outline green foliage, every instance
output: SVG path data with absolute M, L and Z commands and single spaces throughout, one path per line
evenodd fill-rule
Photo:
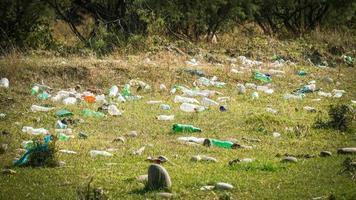
M 354 117 L 353 108 L 347 105 L 342 104 L 340 105 L 331 105 L 328 113 L 330 119 L 327 121 L 322 120 L 320 117 L 316 119 L 315 126 L 317 128 L 331 128 L 337 130 L 343 131 L 347 131 L 350 130 Z
M 56 141 L 57 139 L 55 138 L 49 143 L 48 148 L 45 149 L 46 150 L 34 151 L 34 152 L 30 154 L 28 161 L 27 166 L 36 167 L 54 167 L 58 166 L 58 162 L 55 155 L 56 151 Z M 40 149 L 44 149 L 42 148 L 41 147 L 43 144 L 42 139 L 35 139 L 34 142 L 34 149 L 38 148 Z

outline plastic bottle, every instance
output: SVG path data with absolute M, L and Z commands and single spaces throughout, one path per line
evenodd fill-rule
M 44 91 L 36 97 L 41 100 L 46 100 L 52 96 L 45 91 Z
M 58 133 L 60 134 L 57 134 L 58 139 L 61 141 L 68 141 L 70 138 L 71 137 L 63 133 Z
M 202 98 L 202 102 L 201 100 L 202 105 L 207 106 L 218 106 L 219 104 L 215 101 L 206 97 Z
M 150 100 L 152 101 L 148 101 L 145 103 L 150 104 L 157 104 L 164 103 L 160 100 Z
M 38 128 L 36 129 L 32 127 L 26 126 L 25 125 L 22 129 L 22 132 L 28 133 L 34 135 L 38 135 L 47 134 L 49 133 L 48 130 L 47 130 L 43 128 Z
M 91 150 L 89 153 L 91 157 L 95 157 L 99 156 L 110 157 L 114 155 L 106 151 L 95 150 Z
M 122 96 L 126 98 L 126 97 L 131 96 L 130 85 L 128 84 L 126 84 L 123 89 L 121 95 L 122 93 Z
M 172 108 L 167 104 L 161 104 L 160 107 L 160 109 L 165 110 L 169 110 Z
M 68 127 L 67 124 L 62 123 L 61 120 L 57 120 L 56 124 L 56 128 L 59 129 L 66 129 Z
M 170 121 L 174 120 L 174 115 L 160 115 L 156 117 L 158 118 L 157 119 L 161 121 Z
M 164 84 L 160 84 L 160 90 L 162 91 L 166 91 L 167 89 L 167 88 Z
M 172 128 L 173 132 L 177 133 L 178 132 L 200 132 L 203 131 L 199 128 L 192 126 L 194 125 L 180 124 L 174 124 Z
M 54 109 L 54 107 L 47 107 L 35 105 L 32 105 L 31 107 L 31 111 L 34 112 L 46 112 L 50 111 Z
M 258 92 L 253 92 L 251 96 L 252 96 L 252 99 L 258 99 L 259 97 L 259 96 Z
M 108 113 L 113 116 L 118 116 L 122 115 L 122 112 L 114 105 L 109 105 L 108 108 Z
M 199 144 L 203 144 L 205 140 L 205 138 L 188 137 L 187 137 L 179 137 L 178 140 L 184 142 L 191 142 Z
M 210 146 L 208 147 L 212 146 L 224 148 L 230 149 L 234 148 L 234 143 L 230 141 L 226 141 L 215 139 L 205 139 L 203 145 L 206 146 Z
M 31 89 L 31 95 L 34 95 L 38 93 L 39 91 L 39 87 L 37 86 L 33 86 Z
M 84 116 L 89 117 L 104 117 L 105 115 L 105 114 L 101 112 L 97 112 L 89 109 L 87 108 L 85 109 L 84 109 L 82 113 L 83 113 Z
M 303 95 L 299 95 L 289 94 L 285 94 L 283 98 L 286 100 L 293 99 L 302 100 L 303 99 Z
M 238 93 L 241 94 L 245 94 L 246 92 L 246 87 L 242 84 L 238 83 L 240 84 L 237 84 L 238 89 Z
M 119 89 L 116 85 L 114 85 L 110 88 L 109 93 L 109 97 L 116 97 L 118 93 Z
M 306 74 L 308 73 L 302 70 L 299 70 L 298 72 L 297 70 L 297 75 L 302 76 L 308 75 Z
M 61 133 L 69 135 L 72 135 L 73 134 L 73 130 L 70 128 L 67 128 L 63 129 L 55 129 L 55 133 L 57 134 Z
M 6 78 L 1 78 L 0 83 L 0 87 L 8 88 L 9 86 L 9 80 Z
M 263 82 L 267 83 L 272 81 L 272 79 L 270 75 L 261 73 L 259 72 L 255 72 L 254 77 L 255 79 Z
M 200 112 L 205 110 L 206 109 L 202 106 L 197 105 L 188 103 L 184 103 L 182 104 L 181 104 L 180 108 L 182 111 L 189 112 Z
M 75 97 L 68 97 L 64 99 L 63 102 L 65 105 L 72 105 L 76 104 L 77 100 Z
M 199 104 L 198 100 L 194 99 L 195 98 L 184 97 L 177 95 L 176 97 L 175 95 L 174 102 L 177 103 L 194 103 Z

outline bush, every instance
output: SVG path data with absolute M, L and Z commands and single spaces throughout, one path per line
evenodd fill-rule
M 353 109 L 350 106 L 342 104 L 343 105 L 331 105 L 328 112 L 329 118 L 328 122 L 323 120 L 319 117 L 318 117 L 315 123 L 315 127 L 318 128 L 331 128 L 337 130 L 343 131 L 347 131 L 351 129 L 352 121 L 354 117 Z

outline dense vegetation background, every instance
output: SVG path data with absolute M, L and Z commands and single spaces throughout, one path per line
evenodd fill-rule
M 349 33 L 353 35 L 356 19 L 356 2 L 351 0 L 198 0 L 169 0 L 165 1 L 157 0 L 0 0 L 0 41 L 1 53 L 5 53 L 15 49 L 23 51 L 38 49 L 51 50 L 63 53 L 76 53 L 86 49 L 100 55 L 106 54 L 123 48 L 141 50 L 174 41 L 196 44 L 200 42 L 215 41 L 215 34 L 220 39 L 223 35 L 236 33 L 237 29 L 241 31 L 237 34 L 253 35 L 257 33 L 280 38 L 297 38 L 304 37 L 315 31 L 324 32 L 331 31 L 345 34 Z

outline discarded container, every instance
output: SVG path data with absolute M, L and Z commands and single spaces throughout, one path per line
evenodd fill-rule
M 38 129 L 29 126 L 25 126 L 22 128 L 22 132 L 28 133 L 34 135 L 44 135 L 49 134 L 48 130 L 47 130 L 43 128 L 36 128 Z
M 319 96 L 328 97 L 332 97 L 332 94 L 331 93 L 327 93 L 322 91 L 319 91 L 318 94 Z
M 165 104 L 161 104 L 160 107 L 160 109 L 165 110 L 170 110 L 171 108 L 169 105 Z
M 160 84 L 160 90 L 162 91 L 166 91 L 167 89 L 167 88 L 164 84 Z
M 176 97 L 175 95 L 174 102 L 177 103 L 194 103 L 199 104 L 199 101 L 193 98 L 185 97 L 184 97 L 177 95 Z
M 240 84 L 237 84 L 238 92 L 240 94 L 245 94 L 246 92 L 246 87 L 242 84 L 238 83 Z
M 258 99 L 259 97 L 259 96 L 258 92 L 253 92 L 251 96 L 253 100 L 254 99 Z
M 264 74 L 256 71 L 254 74 L 254 77 L 255 79 L 260 81 L 266 83 L 272 82 L 272 79 L 270 75 L 268 74 Z
M 34 112 L 46 112 L 50 111 L 54 109 L 54 107 L 49 107 L 34 105 L 31 106 L 31 111 Z
M 0 83 L 0 87 L 8 88 L 9 86 L 9 80 L 6 78 L 1 78 Z
M 94 103 L 96 101 L 96 97 L 94 96 L 86 96 L 84 97 L 84 101 L 86 101 L 88 103 Z
M 315 81 L 311 81 L 306 85 L 304 85 L 304 86 L 300 88 L 295 91 L 294 92 L 294 93 L 299 94 L 311 93 L 317 90 L 316 89 Z
M 299 76 L 306 76 L 307 74 L 308 73 L 302 70 L 299 70 L 299 72 L 298 70 L 296 74 Z
M 205 110 L 206 109 L 202 106 L 197 105 L 188 103 L 184 103 L 182 104 L 181 104 L 180 108 L 182 111 L 189 112 L 200 112 Z
M 118 94 L 117 100 L 120 102 L 126 102 L 125 96 L 124 98 L 121 94 Z
M 107 103 L 106 98 L 105 100 L 105 96 L 106 95 L 103 94 L 95 96 L 95 102 L 102 103 L 103 104 Z
M 214 139 L 205 139 L 203 145 L 206 146 L 210 147 L 211 146 L 219 147 L 224 148 L 230 149 L 234 148 L 235 144 L 233 142 L 229 141 L 225 141 Z
M 188 137 L 187 137 L 179 137 L 178 140 L 184 142 L 190 142 L 199 144 L 203 144 L 205 139 L 205 138 Z
M 84 116 L 89 117 L 104 117 L 105 115 L 105 114 L 101 112 L 97 112 L 87 108 L 83 110 L 82 113 Z
M 57 120 L 56 124 L 56 128 L 59 129 L 65 129 L 69 126 L 66 124 L 62 123 L 62 121 L 61 120 Z
M 62 134 L 72 135 L 73 134 L 73 130 L 70 128 L 67 128 L 63 129 L 55 129 L 55 133 L 57 134 L 64 133 Z
M 37 86 L 33 86 L 31 89 L 31 95 L 34 95 L 38 93 L 39 91 L 39 87 Z
M 222 106 L 220 106 L 219 109 L 221 112 L 226 112 L 227 111 L 226 107 Z
M 114 85 L 110 88 L 109 93 L 109 97 L 116 97 L 118 93 L 119 89 L 116 85 Z
M 123 89 L 121 95 L 122 93 L 122 96 L 126 98 L 126 97 L 131 96 L 130 85 L 128 84 L 126 84 Z
M 267 94 L 271 94 L 275 91 L 272 89 L 271 89 L 267 86 L 258 86 L 255 88 L 259 91 L 262 91 L 266 93 Z
M 46 100 L 52 96 L 45 91 L 44 91 L 36 97 L 41 100 Z
M 108 113 L 113 116 L 118 116 L 122 115 L 122 112 L 114 105 L 109 105 L 108 108 Z
M 56 114 L 57 117 L 68 117 L 73 115 L 73 113 L 65 109 L 61 109 L 57 111 Z
M 63 100 L 63 104 L 68 105 L 72 105 L 76 104 L 77 100 L 75 97 L 68 97 Z
M 95 157 L 99 156 L 110 157 L 114 155 L 106 151 L 95 150 L 91 150 L 89 153 L 91 157 Z
M 177 133 L 180 132 L 200 132 L 203 131 L 199 128 L 192 126 L 194 125 L 180 124 L 174 124 L 172 128 L 173 132 Z
M 286 100 L 292 99 L 301 100 L 303 99 L 303 94 L 298 95 L 290 94 L 285 94 L 283 98 Z
M 68 141 L 70 138 L 71 137 L 63 133 L 58 133 L 60 134 L 57 134 L 58 139 L 61 141 Z
M 218 106 L 219 104 L 215 101 L 206 97 L 203 97 L 201 101 L 202 105 L 207 106 Z
M 174 115 L 160 115 L 156 117 L 158 118 L 157 119 L 161 121 L 170 121 L 174 120 Z

